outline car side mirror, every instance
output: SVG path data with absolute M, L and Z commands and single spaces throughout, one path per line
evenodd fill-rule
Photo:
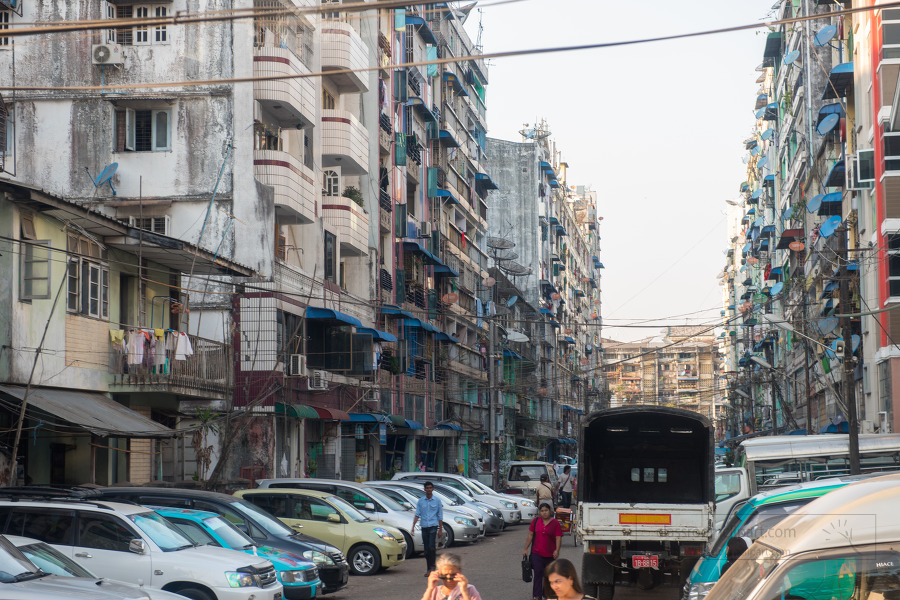
M 366 502 L 363 506 L 363 510 L 373 512 L 375 511 L 375 507 L 374 503 L 370 502 Z
M 340 523 L 341 521 L 341 517 L 336 513 L 330 513 L 327 517 L 327 521 L 329 522 L 336 523 Z
M 144 540 L 140 539 L 131 539 L 129 542 L 129 546 L 128 548 L 130 552 L 141 555 L 145 554 L 146 550 L 146 546 Z

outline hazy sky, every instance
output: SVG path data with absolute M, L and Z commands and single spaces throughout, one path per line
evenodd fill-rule
M 715 276 L 725 265 L 727 199 L 735 199 L 745 174 L 743 141 L 752 133 L 758 73 L 767 29 L 596 50 L 490 60 L 487 96 L 489 137 L 520 141 L 522 125 L 545 118 L 564 160 L 569 163 L 568 184 L 587 185 L 598 192 L 601 239 L 603 336 L 627 342 L 656 334 L 659 325 L 716 323 L 722 308 L 721 289 Z M 480 16 L 484 53 L 628 40 L 757 23 L 772 19 L 773 0 L 707 0 L 612 2 L 605 0 L 525 0 L 492 6 L 489 0 L 473 11 L 466 25 L 475 40 Z M 655 325 L 651 328 L 615 328 L 640 322 Z

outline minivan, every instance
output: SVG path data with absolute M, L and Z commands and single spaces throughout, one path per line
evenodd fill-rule
M 558 477 L 554 467 L 551 463 L 539 461 L 510 461 L 506 471 L 506 477 L 507 487 L 504 491 L 508 493 L 522 494 L 531 499 L 535 497 L 535 492 L 540 482 L 541 475 L 548 475 L 550 486 L 555 486 L 558 481 Z

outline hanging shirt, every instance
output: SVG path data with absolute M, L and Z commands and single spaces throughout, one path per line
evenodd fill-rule
M 175 348 L 175 360 L 186 360 L 187 357 L 193 355 L 193 352 L 189 338 L 186 333 L 178 333 Z
M 143 362 L 144 348 L 144 341 L 145 339 L 142 333 L 138 331 L 132 331 L 127 334 L 126 340 L 127 346 L 127 361 L 129 365 L 139 365 Z

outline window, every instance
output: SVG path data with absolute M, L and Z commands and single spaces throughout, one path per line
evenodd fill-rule
M 115 111 L 115 146 L 114 151 L 119 152 L 127 151 L 144 152 L 171 151 L 171 109 L 139 109 L 126 108 Z
M 149 43 L 149 35 L 148 28 L 144 26 L 134 27 L 133 45 L 143 45 Z M 134 18 L 139 19 L 147 19 L 149 16 L 149 7 L 143 6 L 134 7 L 133 14 Z
M 186 519 L 167 517 L 169 521 L 176 525 L 179 530 L 192 542 L 200 546 L 221 546 L 201 525 L 193 521 Z
M 50 544 L 59 544 L 66 545 L 71 543 L 72 533 L 73 515 L 71 511 L 46 509 L 36 509 L 32 510 L 14 510 L 7 527 L 5 533 L 9 534 L 35 538 Z
M 282 145 L 281 128 L 270 126 L 256 120 L 254 127 L 254 149 L 259 150 L 271 150 L 282 151 Z
M 78 538 L 75 545 L 83 547 L 122 552 L 128 552 L 130 540 L 135 539 L 140 539 L 139 535 L 115 518 L 109 515 L 82 512 L 79 517 Z
M 900 10 L 884 10 L 882 14 L 882 59 L 900 58 Z
M 167 30 L 165 25 L 159 25 L 154 28 L 154 43 L 167 43 Z M 167 8 L 164 6 L 157 6 L 155 9 L 155 16 L 158 18 L 165 18 L 167 15 Z
M 5 10 L 0 12 L 0 32 L 9 30 L 10 26 L 10 19 L 11 11 Z M 0 35 L 0 48 L 7 48 L 11 45 L 9 37 L 4 35 Z
M 68 248 L 69 258 L 67 272 L 67 310 L 93 317 L 106 319 L 109 315 L 109 273 L 106 249 L 86 238 L 70 234 L 68 238 Z
M 340 195 L 340 179 L 338 173 L 332 170 L 327 170 L 323 172 L 323 195 L 331 197 L 336 197 Z
M 165 25 L 147 26 L 140 26 L 114 28 L 107 30 L 107 42 L 123 45 L 139 45 L 168 44 L 167 28 Z M 131 19 L 166 18 L 168 14 L 168 7 L 164 5 L 131 5 L 115 6 L 107 4 L 107 19 Z
M 336 106 L 335 98 L 328 90 L 323 88 L 323 95 L 322 108 L 325 110 L 334 110 Z
M 336 283 L 336 262 L 337 258 L 336 253 L 336 238 L 334 234 L 326 231 L 324 239 L 324 279 L 332 283 Z
M 46 299 L 50 297 L 50 240 L 36 240 L 36 234 L 32 215 L 22 215 L 21 220 L 20 284 L 19 291 L 21 300 Z
M 900 297 L 900 232 L 887 234 L 888 256 L 888 273 L 889 295 L 892 297 Z

